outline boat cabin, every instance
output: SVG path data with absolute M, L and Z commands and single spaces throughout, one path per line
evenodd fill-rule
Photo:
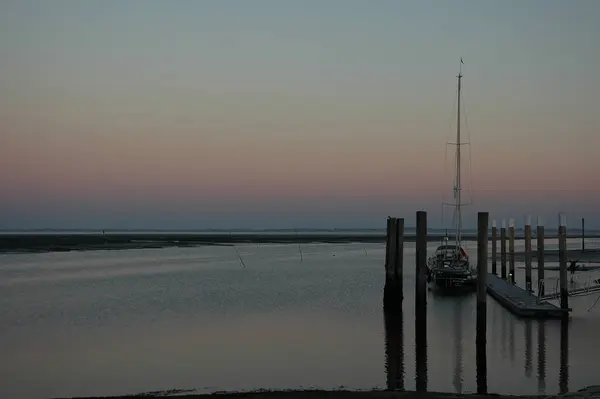
M 436 250 L 435 255 L 436 262 L 438 267 L 444 267 L 442 268 L 451 267 L 455 268 L 458 267 L 468 267 L 469 263 L 469 259 L 467 254 L 465 250 L 460 246 L 448 244 L 444 244 L 439 246 Z

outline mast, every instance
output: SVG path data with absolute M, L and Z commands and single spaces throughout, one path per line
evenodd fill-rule
M 460 62 L 458 79 L 457 102 L 457 131 L 456 154 L 456 164 L 455 187 L 454 189 L 456 201 L 455 206 L 456 240 L 456 245 L 460 247 L 461 239 L 462 222 L 461 207 L 461 150 L 460 109 L 462 69 L 463 60 L 461 58 Z

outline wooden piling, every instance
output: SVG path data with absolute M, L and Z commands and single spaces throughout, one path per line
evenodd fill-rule
M 419 392 L 427 392 L 427 300 L 426 277 L 427 239 L 427 213 L 419 210 L 416 214 L 416 240 L 415 301 L 415 323 L 416 391 Z
M 491 232 L 492 236 L 492 274 L 497 275 L 497 233 L 496 220 L 492 220 L 492 228 Z
M 538 217 L 537 226 L 537 253 L 538 275 L 538 297 L 545 294 L 544 269 L 544 227 L 542 223 L 541 218 Z
M 581 251 L 584 252 L 585 252 L 585 222 L 583 217 L 581 220 Z
M 478 212 L 477 261 L 477 268 L 478 272 L 477 289 L 476 324 L 476 346 L 477 390 L 477 394 L 487 394 L 487 365 L 486 342 L 487 308 L 486 309 L 487 288 L 486 279 L 487 275 L 488 247 L 488 222 L 489 214 L 486 212 Z
M 532 233 L 530 217 L 528 215 L 524 229 L 525 253 L 525 266 L 526 278 L 525 276 L 526 284 L 525 286 L 527 291 L 531 292 L 533 290 L 532 285 Z
M 558 236 L 559 244 L 559 265 L 560 287 L 560 304 L 561 308 L 565 313 L 568 318 L 568 312 L 566 311 L 568 308 L 568 292 L 567 277 L 566 234 L 566 224 L 562 213 L 559 217 L 559 232 Z
M 389 215 L 387 219 L 386 238 L 386 256 L 385 260 L 386 282 L 393 279 L 394 275 L 393 262 L 392 264 L 394 245 L 394 234 L 395 218 L 389 217 Z
M 395 240 L 394 271 L 394 286 L 396 291 L 397 301 L 399 301 L 400 308 L 403 300 L 403 260 L 404 238 L 404 218 L 397 218 L 395 221 L 395 230 L 394 232 Z
M 509 270 L 510 280 L 512 284 L 515 284 L 515 249 L 514 245 L 515 237 L 515 232 L 514 219 L 511 218 L 509 221 Z
M 506 264 L 507 260 L 506 241 L 506 222 L 503 218 L 502 222 L 501 233 L 501 278 L 505 280 L 507 277 L 507 271 Z

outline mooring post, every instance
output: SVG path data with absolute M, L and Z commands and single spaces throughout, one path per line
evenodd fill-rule
M 396 229 L 396 218 L 388 217 L 387 220 L 386 247 L 385 274 L 384 296 L 383 300 L 384 308 L 388 309 L 396 306 L 395 268 L 396 244 L 396 239 L 395 235 Z
M 487 369 L 486 338 L 487 310 L 486 306 L 487 288 L 486 279 L 488 271 L 487 269 L 488 253 L 488 220 L 489 216 L 488 212 L 478 212 L 477 259 L 477 296 L 476 319 L 476 354 L 477 394 L 487 394 Z
M 492 231 L 491 229 L 492 235 L 492 274 L 497 275 L 497 233 L 496 220 L 493 220 L 492 223 Z
M 560 293 L 560 306 L 564 313 L 568 316 L 568 296 L 567 273 L 566 239 L 566 222 L 563 214 L 561 213 L 559 216 L 559 229 L 558 233 L 559 247 L 559 259 Z
M 415 338 L 416 360 L 416 392 L 425 392 L 427 388 L 427 305 L 426 272 L 427 242 L 427 213 L 419 210 L 416 214 L 416 267 L 415 274 L 416 278 L 415 295 Z
M 538 297 L 544 296 L 545 291 L 544 280 L 544 227 L 541 219 L 538 215 L 537 224 L 537 252 L 538 274 Z
M 507 259 L 506 242 L 506 220 L 504 219 L 502 220 L 501 235 L 501 244 L 501 278 L 505 280 L 507 277 L 507 272 L 506 263 Z
M 404 218 L 397 218 L 395 221 L 395 230 L 394 232 L 395 240 L 394 273 L 394 285 L 400 308 L 403 300 L 403 259 L 404 237 Z
M 515 237 L 515 232 L 514 219 L 511 218 L 509 221 L 509 268 L 510 280 L 512 284 L 515 284 L 515 249 L 514 245 Z
M 389 217 L 389 215 L 387 219 L 386 238 L 386 245 L 385 264 L 386 278 L 386 282 L 392 280 L 394 275 L 393 265 L 392 261 L 393 255 L 393 250 L 394 242 L 392 241 L 394 230 L 395 218 Z
M 526 222 L 524 228 L 525 254 L 525 261 L 526 283 L 526 289 L 529 293 L 533 291 L 532 286 L 532 240 L 531 217 L 527 215 Z
M 584 252 L 585 252 L 585 222 L 583 217 L 581 220 L 581 251 Z

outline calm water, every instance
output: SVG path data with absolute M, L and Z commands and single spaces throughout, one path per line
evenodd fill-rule
M 21 398 L 124 394 L 176 388 L 197 388 L 201 392 L 266 388 L 384 388 L 398 379 L 403 367 L 405 389 L 415 388 L 414 325 L 414 243 L 406 243 L 403 331 L 399 331 L 399 320 L 388 320 L 387 351 L 391 366 L 386 368 L 386 331 L 382 306 L 384 246 L 379 244 L 303 244 L 300 251 L 298 245 L 251 245 L 232 247 L 212 247 L 10 255 L 0 256 L 0 397 Z M 559 392 L 560 351 L 560 322 L 527 322 L 518 320 L 488 297 L 488 388 L 490 392 L 524 394 Z M 475 347 L 475 295 L 462 298 L 442 298 L 428 294 L 428 390 L 469 392 L 476 390 Z M 600 351 L 595 338 L 600 330 L 600 304 L 588 312 L 597 295 L 571 299 L 574 311 L 569 330 L 568 382 L 570 391 L 598 383 L 596 364 Z M 517 270 L 517 281 L 524 281 L 523 270 Z M 475 243 L 470 250 L 475 257 Z

